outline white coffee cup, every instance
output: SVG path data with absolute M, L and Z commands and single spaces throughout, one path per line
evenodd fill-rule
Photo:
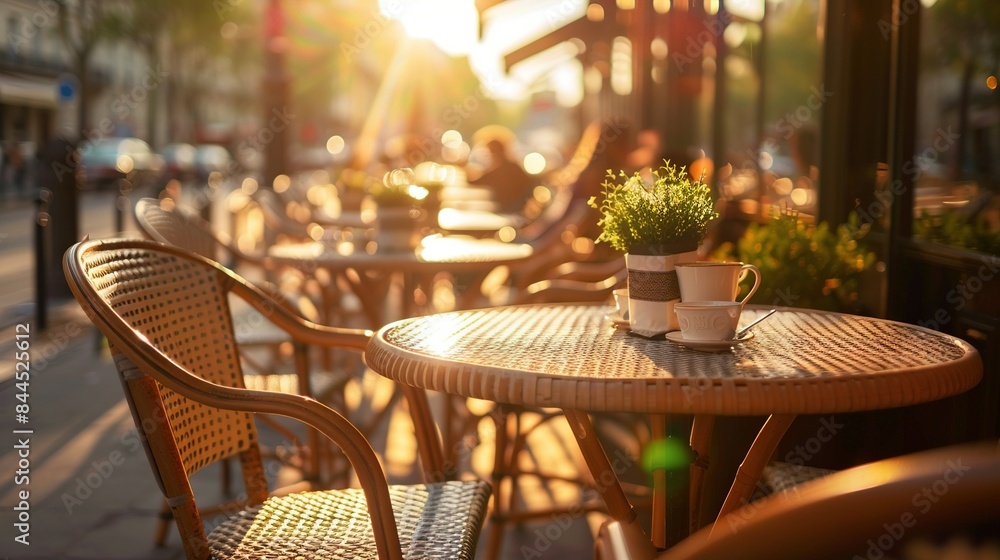
M 753 271 L 755 275 L 754 284 L 745 298 L 739 302 L 743 306 L 752 297 L 759 287 L 761 279 L 760 272 L 756 266 L 739 262 L 726 262 L 698 261 L 686 263 L 677 263 L 676 268 L 682 302 L 708 302 L 712 301 L 727 302 L 734 302 L 739 293 L 739 284 L 747 275 L 748 271 Z
M 675 304 L 674 308 L 677 315 L 683 340 L 695 341 L 725 341 L 734 339 L 742 308 L 742 303 L 738 302 L 718 301 L 704 301 L 702 302 L 684 302 Z

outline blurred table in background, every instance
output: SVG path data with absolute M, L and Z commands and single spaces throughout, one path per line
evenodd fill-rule
M 362 247 L 346 242 L 336 244 L 314 243 L 295 243 L 274 245 L 268 249 L 268 259 L 277 265 L 291 267 L 310 275 L 321 269 L 346 283 L 359 299 L 370 325 L 377 328 L 387 321 L 414 315 L 418 308 L 427 304 L 428 288 L 439 273 L 464 276 L 464 292 L 475 291 L 489 272 L 498 266 L 517 262 L 531 257 L 533 250 L 528 244 L 506 243 L 492 239 L 478 239 L 466 236 L 426 236 L 414 250 L 381 250 L 376 246 L 369 252 L 369 246 Z M 394 279 L 400 279 L 402 295 L 393 303 L 387 292 Z M 474 300 L 475 294 L 456 294 L 456 298 L 467 297 L 466 301 Z M 424 290 L 423 294 L 414 297 L 415 290 Z

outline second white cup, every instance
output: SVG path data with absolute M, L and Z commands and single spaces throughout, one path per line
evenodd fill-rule
M 761 279 L 760 272 L 756 266 L 739 262 L 725 262 L 700 261 L 688 263 L 680 263 L 676 264 L 681 300 L 683 302 L 708 302 L 712 301 L 727 302 L 734 302 L 739 293 L 739 284 L 747 275 L 751 270 L 755 277 L 753 285 L 746 297 L 738 303 L 745 305 L 759 287 Z

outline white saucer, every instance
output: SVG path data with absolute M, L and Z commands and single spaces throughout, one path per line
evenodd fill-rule
M 695 350 L 709 352 L 718 352 L 728 350 L 734 345 L 746 342 L 754 337 L 754 332 L 751 331 L 745 334 L 740 338 L 731 340 L 719 341 L 703 341 L 687 340 L 683 339 L 681 331 L 673 331 L 665 334 L 666 339 Z

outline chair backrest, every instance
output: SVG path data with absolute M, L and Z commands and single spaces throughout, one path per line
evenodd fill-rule
M 235 278 L 219 265 L 177 248 L 141 240 L 88 241 L 74 246 L 67 253 L 64 264 L 66 275 L 77 300 L 111 343 L 117 367 L 135 423 L 140 428 L 146 451 L 160 486 L 175 515 L 189 557 L 206 557 L 207 551 L 205 532 L 188 477 L 208 465 L 231 456 L 240 457 L 248 504 L 258 504 L 268 497 L 253 414 L 212 408 L 190 400 L 159 384 L 124 354 L 118 346 L 154 348 L 162 355 L 149 357 L 151 361 L 167 359 L 207 381 L 231 387 L 243 387 L 243 378 L 227 297 Z
M 307 223 L 312 217 L 312 210 L 303 196 L 303 202 L 291 205 L 283 199 L 282 195 L 270 189 L 259 189 L 251 195 L 251 199 L 255 202 L 260 209 L 265 225 L 278 234 L 287 236 L 295 240 L 311 240 L 308 227 L 305 223 L 296 220 L 289 216 L 289 210 L 293 207 L 299 209 L 305 213 L 305 219 Z
M 136 219 L 141 229 L 150 239 L 178 247 L 213 260 L 217 259 L 219 247 L 225 247 L 225 243 L 217 237 L 209 224 L 193 213 L 184 210 L 171 199 L 161 199 L 143 198 L 137 202 L 135 209 Z

